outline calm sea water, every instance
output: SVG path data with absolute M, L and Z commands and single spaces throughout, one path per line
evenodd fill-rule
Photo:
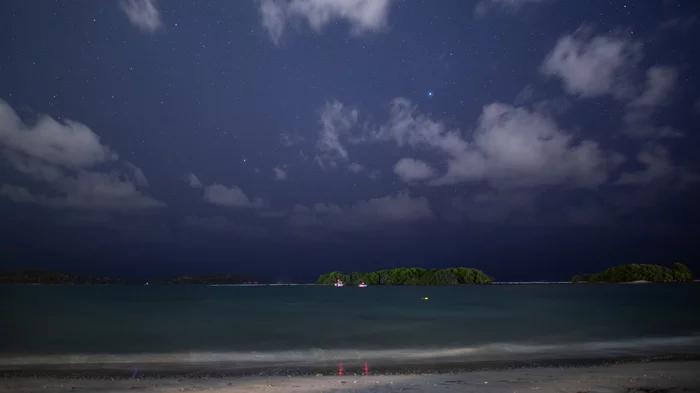
M 372 287 L 368 288 L 191 286 L 0 286 L 0 298 L 4 299 L 0 327 L 0 368 L 77 364 L 126 366 L 156 364 L 216 364 L 222 367 L 272 367 L 313 364 L 380 362 L 458 362 L 627 356 L 632 355 L 700 354 L 700 285 L 533 285 L 438 287 Z

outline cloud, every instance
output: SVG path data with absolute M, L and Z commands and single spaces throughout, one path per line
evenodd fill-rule
M 280 141 L 284 146 L 289 147 L 295 146 L 304 141 L 304 138 L 298 134 L 285 132 L 280 134 Z
M 487 14 L 490 9 L 497 8 L 511 12 L 516 12 L 523 6 L 527 4 L 533 4 L 542 3 L 550 0 L 480 0 L 476 5 L 474 11 L 476 17 L 483 17 Z
M 565 90 L 569 93 L 584 98 L 592 98 L 607 95 L 612 95 L 619 98 L 629 95 L 630 85 L 629 74 L 641 58 L 641 44 L 621 35 L 603 35 L 593 36 L 590 28 L 582 27 L 573 33 L 562 37 L 558 40 L 554 48 L 546 57 L 539 70 L 545 75 L 558 77 L 563 82 Z
M 116 153 L 101 143 L 99 137 L 84 124 L 68 120 L 59 122 L 46 115 L 41 115 L 31 124 L 26 124 L 5 101 L 0 100 L 0 157 L 14 170 L 39 183 L 44 191 L 36 192 L 24 187 L 10 184 L 3 184 L 0 191 L 1 195 L 15 202 L 30 203 L 59 208 L 90 209 L 139 209 L 161 207 L 165 205 L 143 194 L 141 190 L 149 185 L 142 170 L 129 162 L 120 162 Z
M 128 169 L 132 171 L 132 175 L 135 182 L 138 186 L 144 187 L 148 187 L 149 183 L 142 169 L 134 165 L 129 162 L 125 162 L 124 164 Z
M 195 188 L 202 188 L 203 185 L 196 175 L 192 173 L 191 173 L 187 176 L 187 180 L 190 187 Z
M 340 161 L 348 161 L 349 157 L 348 152 L 342 142 L 341 137 L 349 133 L 357 122 L 359 112 L 355 109 L 347 108 L 341 103 L 337 101 L 333 101 L 325 104 L 320 113 L 320 118 L 319 122 L 322 127 L 319 132 L 318 139 L 316 144 L 319 154 L 314 159 L 317 164 L 323 168 L 330 167 L 336 167 Z
M 374 226 L 388 224 L 398 224 L 433 218 L 434 214 L 427 199 L 423 197 L 413 198 L 407 191 L 403 191 L 394 196 L 388 196 L 361 201 L 353 205 L 346 206 L 318 203 L 309 207 L 297 204 L 289 216 L 289 224 L 295 228 L 321 228 L 346 231 L 363 229 Z
M 615 168 L 623 159 L 619 155 L 603 152 L 596 143 L 590 140 L 576 140 L 573 135 L 563 130 L 548 115 L 500 103 L 494 103 L 484 107 L 471 140 L 464 139 L 460 130 L 448 130 L 445 125 L 417 112 L 416 108 L 408 100 L 400 98 L 392 101 L 389 121 L 365 137 L 364 141 L 393 141 L 400 147 L 409 146 L 415 149 L 427 149 L 440 153 L 447 160 L 447 172 L 428 183 L 434 185 L 444 185 L 478 181 L 486 181 L 498 188 L 509 188 L 560 185 L 575 187 L 595 187 L 606 181 L 609 171 Z
M 641 152 L 637 155 L 637 161 L 645 165 L 645 169 L 639 171 L 622 173 L 615 183 L 618 185 L 628 185 L 641 186 L 650 184 L 654 181 L 670 177 L 680 171 L 671 162 L 666 149 L 658 145 Z
M 408 183 L 416 181 L 423 181 L 433 177 L 435 173 L 432 167 L 423 161 L 410 158 L 403 158 L 395 164 L 394 171 L 399 177 L 403 181 Z
M 276 180 L 285 180 L 287 177 L 287 173 L 286 171 L 279 167 L 275 167 L 273 170 Z
M 674 137 L 682 136 L 682 133 L 667 126 L 663 127 L 658 127 L 654 125 L 653 118 L 658 108 L 668 103 L 675 89 L 678 73 L 675 68 L 666 66 L 658 66 L 648 69 L 646 76 L 646 83 L 644 88 L 640 95 L 632 100 L 628 105 L 628 110 L 623 119 L 625 124 L 625 128 L 624 132 L 628 135 L 634 137 Z
M 678 74 L 675 68 L 666 66 L 658 66 L 648 69 L 647 74 L 646 87 L 642 94 L 631 102 L 630 106 L 637 108 L 654 108 L 664 103 L 668 99 L 675 88 Z
M 377 32 L 386 25 L 391 4 L 393 0 L 266 0 L 260 0 L 260 8 L 261 22 L 273 42 L 278 45 L 286 27 L 290 21 L 303 20 L 316 32 L 320 32 L 324 26 L 335 20 L 345 20 L 350 24 L 351 34 L 358 35 L 368 32 Z
M 159 12 L 155 5 L 155 0 L 119 0 L 119 7 L 126 15 L 131 23 L 143 31 L 152 33 L 162 28 L 162 24 Z
M 356 163 L 349 163 L 347 167 L 348 171 L 352 172 L 353 173 L 357 173 L 361 172 L 364 168 L 365 167 L 360 164 Z
M 698 20 L 698 16 L 690 16 L 688 17 L 672 18 L 664 20 L 658 27 L 659 29 L 664 30 L 674 30 L 680 32 L 685 32 L 691 29 L 695 25 Z
M 238 186 L 229 187 L 216 183 L 204 187 L 204 200 L 209 203 L 226 207 L 249 208 L 258 208 L 263 207 L 263 201 L 259 198 L 250 199 Z
M 669 126 L 658 126 L 654 124 L 654 116 L 658 108 L 668 103 L 675 89 L 679 72 L 672 66 L 654 66 L 647 70 L 644 86 L 638 87 L 634 80 L 639 79 L 638 64 L 642 56 L 642 45 L 620 34 L 614 34 L 593 36 L 590 28 L 582 27 L 572 34 L 561 37 L 552 51 L 547 56 L 540 69 L 543 74 L 561 79 L 567 92 L 582 98 L 594 98 L 609 95 L 616 99 L 627 103 L 628 107 L 623 117 L 624 128 L 623 133 L 630 137 L 641 138 L 681 137 L 683 133 Z
M 267 31 L 270 38 L 276 45 L 279 44 L 281 37 L 286 25 L 286 9 L 287 5 L 286 0 L 260 0 L 260 6 L 261 22 L 266 31 Z

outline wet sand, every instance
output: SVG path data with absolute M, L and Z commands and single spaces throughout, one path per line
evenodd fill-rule
M 208 391 L 225 393 L 256 392 L 262 393 L 303 392 L 347 393 L 420 392 L 432 393 L 445 392 L 488 392 L 499 393 L 522 392 L 558 392 L 653 393 L 700 392 L 700 361 L 657 361 L 651 362 L 582 367 L 556 367 L 526 368 L 439 374 L 340 376 L 335 375 L 214 378 L 110 379 L 69 379 L 22 377 L 6 377 L 0 383 L 0 392 L 43 392 L 50 393 L 83 392 L 117 393 L 126 392 L 203 392 Z

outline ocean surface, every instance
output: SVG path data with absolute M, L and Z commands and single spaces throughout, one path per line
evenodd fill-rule
M 370 367 L 465 365 L 493 362 L 545 362 L 675 355 L 700 355 L 700 284 L 659 285 L 508 285 L 441 287 L 397 287 L 341 288 L 304 286 L 290 287 L 186 286 L 0 286 L 2 317 L 0 324 L 0 370 L 47 369 L 109 369 L 123 372 L 208 369 L 223 371 L 337 367 L 341 362 L 347 370 L 365 370 Z

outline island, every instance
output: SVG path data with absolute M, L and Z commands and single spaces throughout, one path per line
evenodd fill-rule
M 691 270 L 683 264 L 679 263 L 674 263 L 672 268 L 651 264 L 632 264 L 616 266 L 595 274 L 586 274 L 573 276 L 571 282 L 574 283 L 649 283 L 672 282 L 688 282 L 693 280 L 693 276 Z
M 257 281 L 252 281 L 245 276 L 237 274 L 217 274 L 219 275 L 195 276 L 183 276 L 161 281 L 152 281 L 156 284 L 186 284 L 209 285 L 225 285 L 248 284 L 257 284 Z
M 0 284 L 23 284 L 46 285 L 54 284 L 73 285 L 134 285 L 159 284 L 233 285 L 238 284 L 257 284 L 257 281 L 253 281 L 242 275 L 229 273 L 223 274 L 200 276 L 185 276 L 161 280 L 126 280 L 117 278 L 70 274 L 65 272 L 41 269 L 20 269 L 10 271 L 0 272 Z
M 363 282 L 370 285 L 454 285 L 477 284 L 491 284 L 494 278 L 477 269 L 461 267 L 440 269 L 433 269 L 427 270 L 422 268 L 412 267 L 410 268 L 401 268 L 381 270 L 367 273 L 357 272 L 346 274 L 336 271 L 320 275 L 315 285 L 332 285 L 336 283 L 338 279 L 347 284 L 352 285 L 357 285 Z
M 58 271 L 39 269 L 21 269 L 1 272 L 0 273 L 0 284 L 94 284 L 98 285 L 115 284 L 123 284 L 123 280 L 106 277 L 99 277 L 87 275 L 79 275 Z

